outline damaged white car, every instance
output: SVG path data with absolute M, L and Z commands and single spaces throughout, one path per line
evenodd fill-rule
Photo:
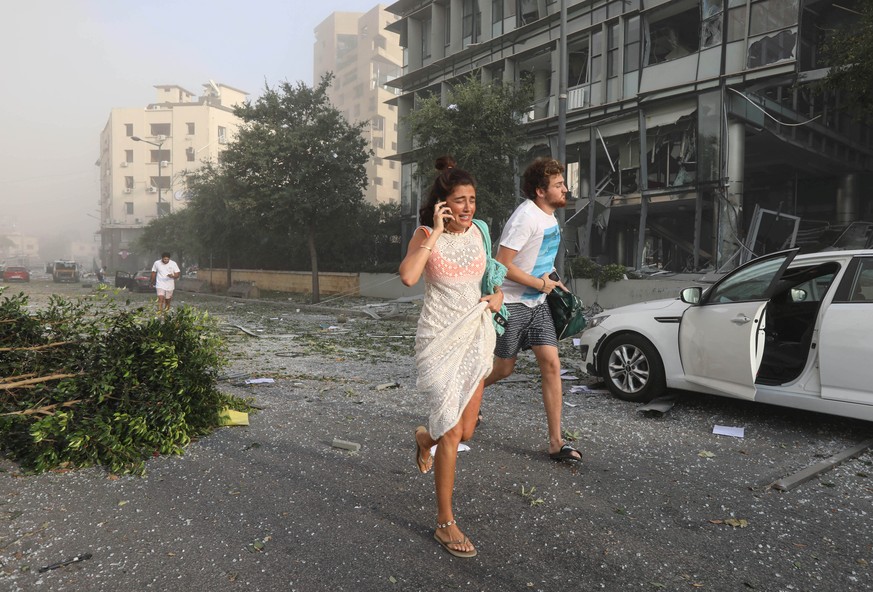
M 646 402 L 670 389 L 708 393 L 873 421 L 873 250 L 837 251 L 798 255 L 796 249 L 766 255 L 739 267 L 708 288 L 692 287 L 682 290 L 679 298 L 646 302 L 608 310 L 596 316 L 581 335 L 582 357 L 587 373 L 602 377 L 611 393 L 624 400 Z

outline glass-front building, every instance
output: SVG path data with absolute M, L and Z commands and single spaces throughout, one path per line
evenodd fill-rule
M 566 60 L 561 60 L 561 0 L 400 0 L 387 8 L 401 18 L 390 26 L 401 35 L 404 74 L 393 82 L 399 89 L 400 138 L 396 158 L 402 162 L 402 211 L 408 218 L 405 238 L 414 229 L 420 191 L 413 180 L 412 143 L 402 122 L 420 97 L 446 92 L 456 80 L 472 74 L 487 82 L 533 85 L 533 104 L 523 116 L 528 132 L 528 157 L 558 153 L 559 95 L 562 85 L 567 89 L 565 147 L 568 186 L 578 199 L 567 208 L 565 236 L 568 253 L 640 269 L 675 272 L 730 268 L 752 256 L 797 243 L 810 251 L 831 244 L 862 246 L 871 239 L 873 216 L 873 132 L 840 110 L 840 97 L 813 89 L 828 72 L 821 50 L 826 32 L 856 17 L 831 0 L 565 0 Z

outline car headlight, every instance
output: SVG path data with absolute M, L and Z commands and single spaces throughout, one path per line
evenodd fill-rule
M 588 324 L 586 329 L 591 329 L 596 327 L 600 325 L 604 321 L 609 318 L 610 315 L 599 315 L 589 320 Z

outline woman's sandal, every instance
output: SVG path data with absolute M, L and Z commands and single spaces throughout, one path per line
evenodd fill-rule
M 428 430 L 425 426 L 418 426 L 415 431 L 416 449 L 415 456 L 416 454 L 416 463 L 421 474 L 429 472 L 433 464 L 433 455 L 431 455 L 426 459 L 423 458 L 423 452 L 424 452 L 418 442 L 417 435 L 419 432 Z
M 461 558 L 471 558 L 477 556 L 477 551 L 475 548 L 469 551 L 464 551 L 451 548 L 450 545 L 464 545 L 470 543 L 468 537 L 464 536 L 463 540 L 453 541 L 442 541 L 435 532 L 434 535 L 434 539 L 447 551 L 454 556 Z M 437 522 L 437 529 L 444 529 L 456 524 L 456 520 L 451 520 L 443 524 Z

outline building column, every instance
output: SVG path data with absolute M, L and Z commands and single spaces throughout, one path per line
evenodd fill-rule
M 736 266 L 737 262 L 735 256 L 739 250 L 741 241 L 742 211 L 744 188 L 745 132 L 745 124 L 737 121 L 729 121 L 727 130 L 728 142 L 727 168 L 728 182 L 727 191 L 724 199 L 717 201 L 717 225 L 716 268 L 720 270 L 726 265 L 725 271 Z
M 848 224 L 858 220 L 860 209 L 860 176 L 856 173 L 852 173 L 841 176 L 836 196 L 836 215 L 835 220 L 836 224 Z

